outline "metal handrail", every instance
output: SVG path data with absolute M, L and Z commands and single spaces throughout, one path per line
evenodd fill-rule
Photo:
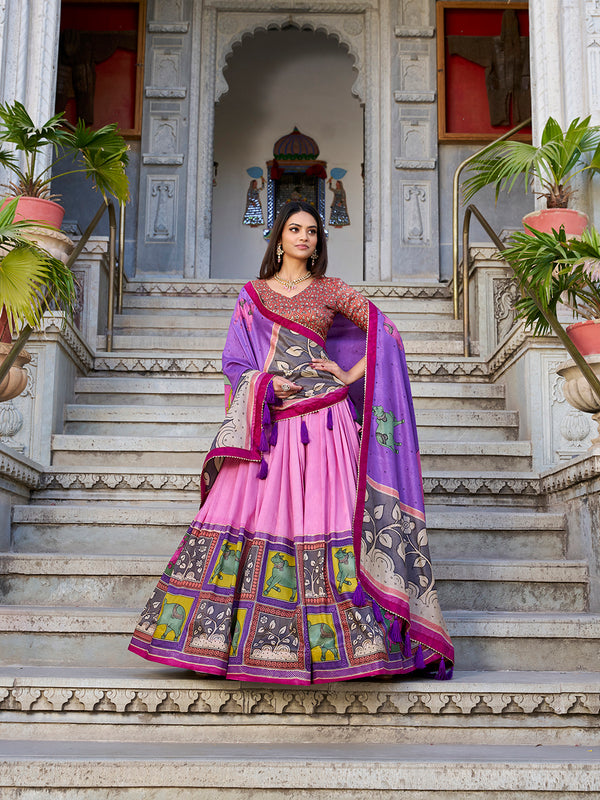
M 458 252 L 459 230 L 459 206 L 460 202 L 459 193 L 460 189 L 459 182 L 460 175 L 465 166 L 498 143 L 511 137 L 520 130 L 531 122 L 531 117 L 524 121 L 473 154 L 464 160 L 455 170 L 453 182 L 452 244 L 453 268 L 453 311 L 455 320 L 459 318 L 459 281 L 458 277 L 459 267 Z
M 80 254 L 102 218 L 104 212 L 108 209 L 109 223 L 109 276 L 107 322 L 106 347 L 108 352 L 112 352 L 114 313 L 115 273 L 117 266 L 117 260 L 119 269 L 117 294 L 119 306 L 118 313 L 122 310 L 123 278 L 123 264 L 125 213 L 124 204 L 121 204 L 120 215 L 121 227 L 119 241 L 119 253 L 118 260 L 116 251 L 117 235 L 117 227 L 115 209 L 112 201 L 104 199 L 101 205 L 72 252 L 66 262 L 66 266 L 71 268 Z M 0 382 L 4 379 L 34 330 L 31 326 L 25 325 L 4 360 L 0 365 Z
M 535 293 L 530 289 L 530 281 L 521 278 L 518 274 L 514 273 L 520 287 L 533 301 L 580 370 L 583 376 L 595 394 L 600 400 L 600 381 L 588 363 L 570 338 L 554 313 L 540 303 Z M 463 330 L 465 345 L 464 354 L 467 358 L 470 354 L 470 332 L 468 327 L 469 279 L 470 262 L 469 253 L 469 244 L 470 224 L 473 213 L 494 244 L 501 253 L 507 249 L 478 208 L 471 204 L 466 208 L 463 226 Z

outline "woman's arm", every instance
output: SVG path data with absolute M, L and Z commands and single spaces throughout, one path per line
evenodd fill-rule
M 313 359 L 312 366 L 317 369 L 331 373 L 346 385 L 348 385 L 364 377 L 366 368 L 366 356 L 364 356 L 358 362 L 347 371 L 344 371 L 336 362 L 326 359 Z

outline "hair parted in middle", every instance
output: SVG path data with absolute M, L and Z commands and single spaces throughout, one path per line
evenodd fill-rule
M 277 261 L 277 246 L 281 240 L 284 227 L 291 216 L 299 212 L 309 213 L 315 220 L 317 231 L 317 244 L 316 248 L 317 256 L 316 263 L 312 265 L 311 258 L 307 262 L 307 268 L 315 277 L 320 277 L 325 274 L 327 267 L 327 245 L 324 226 L 321 218 L 315 207 L 306 202 L 293 200 L 285 204 L 280 211 L 274 223 L 267 248 L 261 265 L 259 277 L 263 279 L 269 279 L 280 270 L 280 265 Z

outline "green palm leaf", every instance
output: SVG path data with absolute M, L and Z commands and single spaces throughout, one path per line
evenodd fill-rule
M 534 180 L 538 179 L 545 190 L 554 195 L 580 171 L 590 170 L 592 174 L 600 170 L 600 127 L 589 125 L 590 117 L 583 120 L 574 119 L 564 133 L 556 120 L 549 117 L 542 134 L 540 147 L 518 141 L 504 141 L 492 146 L 471 162 L 469 168 L 470 175 L 463 185 L 464 198 L 469 201 L 477 191 L 488 185 L 494 185 L 496 200 L 501 191 L 511 192 L 519 176 L 524 175 L 527 190 Z M 591 152 L 591 157 L 585 158 Z
M 27 221 L 13 221 L 17 203 L 15 199 L 0 211 L 0 247 L 3 254 L 0 260 L 0 304 L 6 309 L 10 327 L 14 334 L 25 322 L 34 328 L 38 326 L 44 313 L 52 304 L 71 315 L 76 296 L 75 283 L 71 270 L 61 261 L 27 239 L 26 234 L 31 231 L 32 223 Z

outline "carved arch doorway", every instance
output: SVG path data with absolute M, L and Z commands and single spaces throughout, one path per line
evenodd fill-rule
M 225 73 L 229 88 L 216 105 L 214 128 L 214 160 L 217 165 L 212 200 L 211 253 L 210 277 L 214 279 L 249 279 L 255 277 L 265 249 L 265 235 L 272 223 L 274 184 L 288 198 L 301 197 L 315 203 L 329 232 L 330 273 L 351 282 L 362 281 L 364 276 L 363 239 L 363 109 L 351 90 L 357 76 L 347 49 L 325 33 L 289 26 L 284 29 L 261 31 L 245 36 L 229 56 Z M 349 210 L 349 219 L 341 224 L 330 206 L 335 204 L 336 191 L 344 194 Z M 303 196 L 311 181 L 317 180 L 320 186 L 319 197 Z M 252 213 L 243 225 L 245 205 L 250 205 Z M 304 164 L 315 177 L 304 178 Z M 334 179 L 343 172 L 343 180 Z
M 211 5 L 203 9 L 198 44 L 199 62 L 195 71 L 199 101 L 197 107 L 198 137 L 189 154 L 191 186 L 187 198 L 187 219 L 194 222 L 186 226 L 185 274 L 190 277 L 210 278 L 213 201 L 215 104 L 228 88 L 223 72 L 228 56 L 245 35 L 252 35 L 257 31 L 280 30 L 292 27 L 302 30 L 321 32 L 341 43 L 353 59 L 356 76 L 352 90 L 364 110 L 364 209 L 361 222 L 364 230 L 364 280 L 389 280 L 390 276 L 380 269 L 380 264 L 390 264 L 390 246 L 389 237 L 391 210 L 384 205 L 383 212 L 380 194 L 382 164 L 390 162 L 390 138 L 382 135 L 380 120 L 381 95 L 388 89 L 380 75 L 380 30 L 389 15 L 388 3 L 383 3 L 384 10 L 374 11 L 370 0 L 360 3 L 341 0 L 335 4 L 335 13 L 294 13 L 292 1 L 289 12 L 249 12 L 232 10 L 231 0 L 212 0 Z M 278 7 L 285 7 L 285 0 Z

